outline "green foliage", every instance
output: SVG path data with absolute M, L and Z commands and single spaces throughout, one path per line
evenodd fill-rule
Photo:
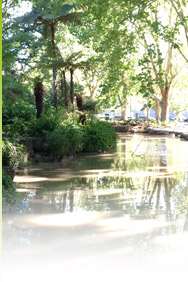
M 58 113 L 54 110 L 56 109 L 49 109 L 48 111 L 42 114 L 40 118 L 35 118 L 32 123 L 28 129 L 28 134 L 33 137 L 44 137 L 50 132 L 51 132 L 56 129 L 58 125 L 59 125 L 62 118 L 61 115 L 61 113 Z
M 87 111 L 92 113 L 96 113 L 97 109 L 97 103 L 99 102 L 90 97 L 84 97 L 83 102 L 83 103 L 82 107 L 83 111 Z
M 68 121 L 64 121 L 64 122 L 51 132 L 47 135 L 47 141 L 49 150 L 55 158 L 61 159 L 64 155 L 73 155 L 77 152 L 81 151 L 83 146 L 83 131 L 81 127 L 75 124 Z
M 23 146 L 22 146 L 18 144 L 14 144 L 7 140 L 4 140 L 2 143 L 2 165 L 6 167 L 9 167 L 14 170 L 22 166 L 23 164 L 23 160 L 24 156 L 23 151 L 24 150 Z
M 30 104 L 28 100 L 26 99 L 17 99 L 16 101 L 12 103 L 9 101 L 4 103 L 3 106 L 2 114 L 3 130 L 6 134 L 8 136 L 12 137 L 16 137 L 22 135 L 26 135 L 28 127 L 30 123 L 34 118 L 36 114 L 35 111 L 34 105 Z
M 83 151 L 87 152 L 108 151 L 115 149 L 116 145 L 116 140 L 117 138 L 116 133 L 113 127 L 107 122 L 96 120 L 89 120 L 91 121 L 87 121 L 86 125 L 84 127 L 84 142 Z
M 82 127 L 73 123 L 69 121 L 64 122 L 60 125 L 53 131 L 48 134 L 47 137 L 48 148 L 54 157 L 60 159 L 65 155 L 73 155 L 78 152 L 82 151 L 86 152 L 109 151 L 113 150 L 116 146 L 116 141 L 117 137 L 114 129 L 109 123 L 101 121 L 95 120 L 90 120 Z
M 15 201 L 17 197 L 16 190 L 16 186 L 11 177 L 7 174 L 6 170 L 3 169 L 2 172 L 2 198 L 6 201 L 4 202 L 11 203 L 15 202 Z

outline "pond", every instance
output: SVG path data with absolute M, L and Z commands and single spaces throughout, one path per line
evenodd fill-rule
M 65 166 L 61 163 L 41 163 L 25 168 L 14 180 L 20 184 L 18 189 L 23 199 L 21 203 L 9 208 L 9 212 L 3 212 L 3 257 L 4 281 L 83 281 L 111 281 L 115 279 L 135 281 L 140 280 L 151 281 L 187 281 L 188 243 L 188 142 L 179 139 L 157 136 L 120 134 L 118 141 L 117 151 L 109 154 L 82 154 Z

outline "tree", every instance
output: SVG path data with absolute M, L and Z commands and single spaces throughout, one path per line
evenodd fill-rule
M 150 5 L 152 1 L 121 1 L 117 0 L 109 1 L 88 1 L 85 2 L 88 7 L 88 14 L 86 11 L 86 17 L 83 19 L 84 27 L 79 30 L 76 35 L 78 36 L 82 44 L 91 45 L 97 55 L 96 55 L 98 62 L 98 92 L 100 92 L 101 99 L 105 107 L 113 105 L 114 106 L 122 106 L 122 119 L 125 119 L 125 110 L 128 99 L 126 98 L 135 91 L 135 81 L 132 81 L 131 76 L 132 76 L 136 66 L 135 61 L 138 45 L 139 30 L 135 28 L 135 21 L 148 17 L 148 12 L 146 8 Z
M 37 117 L 38 119 L 44 110 L 44 90 L 42 82 L 38 81 L 37 81 L 35 85 L 34 91 L 36 102 L 37 113 Z
M 19 1 L 9 0 L 3 2 L 2 9 L 3 20 L 2 23 L 3 30 L 2 41 L 2 59 L 3 63 L 2 68 L 2 81 L 3 79 L 2 88 L 3 96 L 6 100 L 8 96 L 13 102 L 15 99 L 15 95 L 19 93 L 20 97 L 24 91 L 28 93 L 28 86 L 23 83 L 24 67 L 25 61 L 28 59 L 25 55 L 27 51 L 28 47 L 31 43 L 31 42 L 35 41 L 36 37 L 33 33 L 27 32 L 23 33 L 19 30 L 13 28 L 13 17 L 12 13 L 15 8 L 19 5 Z
M 183 27 L 185 41 L 187 45 L 187 49 L 188 47 L 188 23 L 187 19 L 188 13 L 187 14 L 188 8 L 188 1 L 186 0 L 169 0 L 177 15 L 178 19 L 174 28 L 177 30 L 176 35 L 180 33 L 182 34 L 181 31 L 181 27 Z M 177 42 L 174 45 L 174 47 L 178 49 L 179 52 L 185 60 L 187 64 L 188 62 L 188 57 L 183 47 L 185 46 L 184 44 Z
M 166 121 L 169 117 L 169 112 L 170 100 L 173 95 L 173 91 L 174 87 L 177 82 L 180 75 L 183 67 L 183 63 L 180 64 L 181 60 L 178 59 L 178 54 L 174 48 L 175 38 L 176 34 L 172 27 L 177 24 L 177 18 L 173 12 L 173 7 L 167 3 L 166 5 L 163 3 L 156 1 L 154 8 L 150 12 L 150 17 L 143 21 L 137 23 L 143 27 L 142 35 L 143 43 L 145 50 L 141 60 L 140 61 L 140 67 L 142 70 L 142 76 L 145 75 L 145 79 L 141 77 L 141 83 L 146 82 L 145 89 L 145 93 L 143 93 L 145 97 L 150 97 L 150 99 L 155 99 L 156 104 L 157 114 L 158 116 L 158 106 L 161 105 L 161 120 Z M 166 34 L 166 25 L 167 22 L 168 26 L 168 30 L 170 29 L 172 30 L 170 39 L 167 43 L 165 38 Z M 169 15 L 165 19 L 165 23 L 162 22 L 162 16 L 164 13 Z M 159 95 L 156 95 L 156 87 L 157 85 Z
M 81 24 L 79 19 L 80 13 L 74 11 L 74 5 L 66 4 L 59 6 L 60 2 L 58 0 L 55 5 L 52 1 L 45 2 L 44 7 L 42 1 L 34 1 L 33 10 L 29 13 L 26 14 L 22 17 L 17 19 L 16 22 L 17 24 L 32 25 L 32 24 L 37 25 L 43 25 L 43 33 L 50 35 L 51 41 L 51 47 L 52 57 L 55 62 L 57 50 L 55 42 L 55 34 L 57 25 L 60 23 L 66 24 L 70 23 L 74 23 Z M 53 90 L 54 106 L 57 111 L 58 105 L 57 82 L 57 70 L 54 64 L 52 68 L 53 76 Z

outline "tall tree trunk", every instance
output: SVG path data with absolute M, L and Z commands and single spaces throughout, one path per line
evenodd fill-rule
M 164 88 L 166 89 L 163 89 L 162 94 L 161 109 L 161 121 L 168 121 L 169 119 L 169 92 L 168 88 Z
M 64 70 L 62 71 L 61 72 L 61 92 L 63 100 L 65 107 L 68 107 L 68 103 L 67 90 L 67 85 L 66 81 L 65 72 Z
M 149 120 L 150 116 L 150 109 L 151 108 L 147 107 L 146 112 L 147 120 Z
M 76 97 L 76 101 L 78 110 L 80 111 L 84 110 L 82 109 L 83 103 L 83 98 L 81 94 L 77 94 Z
M 63 101 L 64 105 L 65 104 L 64 97 L 64 86 L 63 75 L 63 71 L 61 71 L 60 78 L 61 90 L 61 94 Z
M 73 69 L 70 69 L 70 96 L 71 102 L 73 105 L 74 97 L 74 90 L 73 75 Z
M 67 86 L 66 75 L 64 70 L 63 69 L 63 74 L 64 88 L 65 101 L 65 105 L 68 106 L 68 97 Z
M 43 84 L 41 82 L 37 82 L 39 83 L 36 83 L 34 90 L 34 93 L 36 101 L 37 117 L 38 118 L 39 118 L 44 109 L 44 91 Z
M 126 104 L 124 104 L 121 108 L 121 120 L 123 120 L 124 121 L 126 117 Z
M 159 100 L 155 98 L 156 114 L 156 120 L 159 121 L 160 119 L 160 104 Z
M 57 70 L 54 65 L 52 70 L 53 72 L 53 94 L 54 102 L 54 106 L 56 109 L 57 111 L 58 107 L 58 100 L 57 83 Z M 51 27 L 51 36 L 52 52 L 54 56 L 56 54 L 55 39 L 55 23 L 53 22 L 50 27 Z

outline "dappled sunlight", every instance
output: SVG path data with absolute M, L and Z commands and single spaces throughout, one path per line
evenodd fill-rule
M 14 181 L 14 182 L 19 183 L 24 183 L 41 182 L 59 182 L 66 181 L 72 179 L 76 177 L 76 175 L 68 174 L 59 174 L 55 173 L 52 175 L 47 176 L 49 177 L 35 177 L 34 175 L 32 176 L 15 176 Z
M 97 175 L 95 171 L 93 171 L 93 174 L 89 174 L 89 171 L 86 170 L 81 172 L 85 174 L 81 176 L 84 177 L 92 178 L 101 177 L 117 177 L 115 176 L 121 177 L 132 178 L 137 177 L 142 178 L 150 176 L 154 176 L 156 177 L 166 175 L 168 175 L 169 178 L 172 175 L 168 172 L 159 172 L 145 171 L 141 171 L 129 173 L 124 171 L 118 170 L 120 171 L 113 171 L 113 170 L 105 172 L 105 171 L 102 172 L 98 174 Z M 92 172 L 91 170 L 90 173 Z
M 47 181 L 50 179 L 46 177 L 39 177 L 23 176 L 15 176 L 14 181 L 14 182 L 19 183 L 25 183 L 40 182 Z
M 93 169 L 91 170 L 84 170 L 80 172 L 86 174 L 93 173 L 104 173 L 112 171 L 108 169 Z
M 29 188 L 31 189 L 26 188 L 28 189 L 24 188 L 26 189 L 22 188 L 18 188 L 17 187 L 16 192 L 25 193 L 31 192 L 32 193 L 36 191 L 36 188 L 33 189 Z
M 68 213 L 70 214 L 60 214 L 50 215 L 52 214 L 47 215 L 34 217 L 30 222 L 36 224 L 40 226 L 45 226 L 54 227 L 52 226 L 61 227 L 72 227 L 82 225 L 94 224 L 94 222 L 98 217 L 99 215 L 95 212 L 75 212 L 74 214 Z
M 123 189 L 109 189 L 107 190 L 100 190 L 94 191 L 93 195 L 94 194 L 96 196 L 103 196 L 108 195 L 121 194 L 123 191 Z

